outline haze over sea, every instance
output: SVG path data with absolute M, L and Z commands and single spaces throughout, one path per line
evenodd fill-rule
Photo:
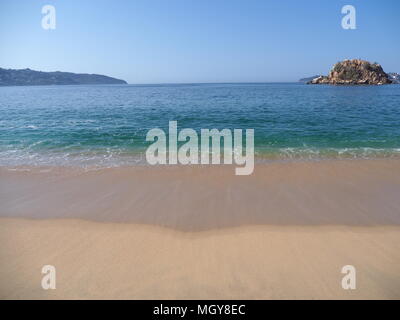
M 400 156 L 400 85 L 372 86 L 314 86 L 297 83 L 236 83 L 232 84 L 178 84 L 156 85 L 101 85 L 65 86 L 0 87 L 0 166 L 34 165 L 45 166 L 50 165 L 95 166 L 105 167 L 145 163 L 145 150 L 151 143 L 145 141 L 146 131 L 158 127 L 168 131 L 168 121 L 178 120 L 178 129 L 193 128 L 200 134 L 200 129 L 224 128 L 255 129 L 255 148 L 257 160 L 316 160 L 334 158 L 375 158 Z

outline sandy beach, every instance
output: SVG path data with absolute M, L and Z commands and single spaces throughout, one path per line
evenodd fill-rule
M 400 299 L 400 160 L 329 160 L 309 162 L 277 162 L 257 165 L 252 176 L 235 176 L 232 166 L 182 167 L 126 167 L 92 170 L 57 167 L 0 167 L 0 299 L 104 299 L 238 299 Z M 46 264 L 55 265 L 57 272 L 57 290 L 41 289 L 41 267 Z M 343 290 L 341 267 L 352 264 L 357 270 L 357 290 Z

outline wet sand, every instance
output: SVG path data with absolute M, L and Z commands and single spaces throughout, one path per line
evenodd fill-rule
M 0 168 L 0 298 L 24 298 L 31 299 L 52 298 L 95 299 L 100 298 L 144 299 L 157 298 L 168 299 L 225 298 L 262 299 L 301 298 L 305 299 L 336 298 L 400 299 L 400 160 L 354 160 L 349 161 L 295 162 L 257 165 L 252 176 L 235 176 L 233 167 L 131 167 L 88 171 L 69 168 Z M 341 286 L 341 267 L 351 264 L 357 269 L 357 290 L 343 290 Z M 57 290 L 41 289 L 41 269 L 47 263 L 57 268 Z
M 0 198 L 1 206 L 0 217 L 49 218 L 70 218 L 109 222 L 124 222 L 162 226 L 184 231 L 198 231 L 246 225 L 350 225 L 361 226 L 384 225 L 400 225 L 400 160 L 356 160 L 350 161 L 337 161 L 274 163 L 257 166 L 254 173 L 249 176 L 235 176 L 233 166 L 130 167 L 87 171 L 80 169 L 56 168 L 25 168 L 12 169 L 0 168 Z

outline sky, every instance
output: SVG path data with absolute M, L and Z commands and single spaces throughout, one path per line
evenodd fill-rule
M 327 74 L 334 63 L 343 59 L 358 58 L 380 63 L 386 72 L 400 72 L 400 26 L 399 22 L 400 6 L 399 0 L 233 0 L 18 0 L 0 0 L 0 68 L 27 68 L 44 71 L 62 71 L 103 74 L 122 79 L 134 84 L 161 83 L 238 82 L 277 82 L 296 81 L 300 78 L 320 74 Z M 346 30 L 341 27 L 342 7 L 349 4 L 356 8 L 356 30 Z M 42 29 L 43 5 L 53 5 L 56 10 L 56 28 L 51 30 Z

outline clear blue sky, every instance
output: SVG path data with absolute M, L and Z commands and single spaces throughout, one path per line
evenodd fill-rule
M 334 63 L 344 58 L 361 58 L 381 63 L 385 71 L 400 72 L 400 19 L 400 0 L 394 0 L 239 0 L 45 0 L 0 0 L 0 66 L 7 68 L 28 68 L 46 71 L 65 71 L 104 74 L 124 79 L 131 83 L 235 82 L 296 81 L 302 77 L 321 73 L 326 74 Z M 341 28 L 341 7 L 346 4 L 354 5 L 357 11 L 357 30 L 345 30 Z M 57 30 L 43 30 L 41 26 L 41 7 L 46 4 L 55 5 L 57 17 Z

